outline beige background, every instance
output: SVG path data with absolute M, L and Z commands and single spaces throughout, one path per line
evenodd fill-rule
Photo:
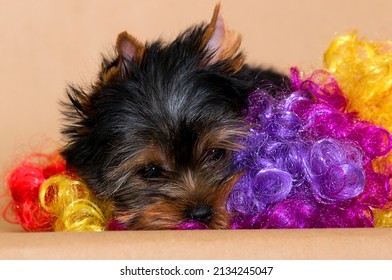
M 170 39 L 192 24 L 210 20 L 216 1 L 209 0 L 195 1 L 172 0 L 158 1 L 147 0 L 139 1 L 130 0 L 126 1 L 35 0 L 15 1 L 0 0 L 0 170 L 2 178 L 14 161 L 30 151 L 38 151 L 59 145 L 60 116 L 58 102 L 64 97 L 64 90 L 67 83 L 87 83 L 95 77 L 101 54 L 111 52 L 117 33 L 126 30 L 142 41 L 160 37 Z M 362 36 L 376 40 L 392 39 L 392 0 L 299 0 L 293 1 L 271 0 L 267 1 L 247 0 L 221 0 L 225 19 L 229 26 L 243 34 L 243 45 L 249 62 L 269 66 L 285 71 L 291 66 L 296 65 L 307 71 L 321 66 L 323 52 L 334 37 L 356 28 Z M 10 229 L 0 222 L 0 231 Z

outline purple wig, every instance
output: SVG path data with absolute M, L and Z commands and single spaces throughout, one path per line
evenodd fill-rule
M 282 228 L 369 227 L 373 226 L 373 218 L 371 208 L 385 204 L 385 194 L 391 190 L 387 177 L 374 171 L 371 161 L 377 157 L 386 155 L 392 149 L 392 137 L 388 131 L 370 123 L 359 120 L 355 114 L 346 111 L 347 101 L 333 77 L 325 71 L 317 71 L 303 82 L 297 69 L 292 69 L 292 88 L 283 93 L 280 98 L 272 97 L 260 88 L 250 95 L 246 121 L 250 126 L 249 135 L 243 142 L 246 148 L 235 155 L 237 169 L 247 170 L 234 187 L 227 202 L 227 208 L 233 216 L 231 228 Z

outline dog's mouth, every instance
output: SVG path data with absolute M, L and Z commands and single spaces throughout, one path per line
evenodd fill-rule
M 207 224 L 197 221 L 185 221 L 187 222 L 183 222 L 176 226 L 171 229 L 175 230 L 200 230 L 209 229 L 209 227 Z M 128 230 L 132 229 L 128 227 L 125 224 L 120 222 L 116 220 L 111 220 L 108 226 L 108 230 L 113 230 L 117 231 L 122 230 Z
M 207 224 L 197 221 L 187 221 L 182 223 L 173 229 L 177 230 L 202 230 L 207 229 L 209 228 Z
M 154 222 L 149 221 L 145 223 L 129 223 L 124 217 L 120 217 L 114 218 L 109 222 L 108 226 L 108 230 L 116 230 L 114 231 L 123 230 L 194 230 L 217 229 L 223 229 L 228 228 L 230 223 L 230 219 L 228 213 L 224 212 L 225 213 L 215 213 L 211 219 L 207 221 L 202 221 L 190 219 L 181 220 L 171 219 L 164 222 L 160 219 L 158 219 Z

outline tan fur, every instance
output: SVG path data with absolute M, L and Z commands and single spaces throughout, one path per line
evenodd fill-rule
M 225 229 L 229 227 L 230 223 L 230 215 L 226 208 L 226 202 L 229 194 L 234 185 L 243 173 L 243 171 L 234 175 L 224 182 L 218 192 L 212 193 L 204 188 L 205 189 L 196 189 L 190 190 L 176 204 L 171 201 L 159 200 L 152 204 L 146 206 L 142 209 L 135 210 L 135 212 L 118 213 L 116 218 L 119 222 L 126 223 L 130 221 L 135 220 L 132 224 L 132 229 L 154 230 L 171 229 L 175 229 L 184 221 L 183 214 L 185 209 L 192 206 L 193 202 L 196 206 L 195 197 L 197 197 L 205 202 L 213 205 L 213 210 L 214 214 L 212 219 L 207 224 L 209 229 Z M 187 178 L 187 183 L 194 183 L 191 179 Z

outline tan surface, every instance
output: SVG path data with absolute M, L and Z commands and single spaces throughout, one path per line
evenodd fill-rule
M 118 33 L 125 30 L 141 40 L 151 40 L 158 37 L 172 38 L 191 24 L 209 20 L 216 1 L 206 0 L 199 1 L 167 0 L 120 1 L 70 0 L 59 1 L 43 0 L 8 1 L 0 0 L 0 132 L 0 174 L 5 174 L 9 167 L 26 152 L 44 150 L 56 146 L 59 140 L 60 118 L 58 101 L 63 98 L 66 82 L 87 83 L 95 76 L 101 53 L 109 53 Z M 88 234 L 52 234 L 0 233 L 0 257 L 39 258 L 105 257 L 136 258 L 145 255 L 149 258 L 160 257 L 230 258 L 234 256 L 248 258 L 264 257 L 273 258 L 379 258 L 391 258 L 391 230 L 355 230 L 333 231 L 327 230 L 305 231 L 231 232 L 200 232 L 196 233 L 174 232 L 143 232 Z M 304 69 L 312 69 L 320 66 L 323 52 L 333 37 L 355 28 L 361 35 L 371 39 L 382 40 L 392 39 L 391 22 L 392 0 L 322 0 L 270 1 L 248 0 L 222 0 L 222 6 L 227 23 L 243 35 L 243 47 L 248 55 L 249 62 L 273 66 L 285 71 L 294 64 Z M 18 227 L 13 227 L 0 220 L 0 232 L 18 231 Z
M 360 229 L 356 230 L 343 229 L 339 230 L 294 230 L 236 231 L 154 231 L 146 232 L 140 231 L 88 233 L 0 233 L 0 259 L 142 259 L 146 260 L 151 259 L 356 259 L 392 259 L 392 235 L 390 229 Z

